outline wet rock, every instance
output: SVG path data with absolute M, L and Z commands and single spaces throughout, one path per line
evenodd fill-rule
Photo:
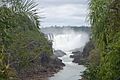
M 55 56 L 57 55 L 53 55 L 49 58 L 51 58 L 50 63 L 51 66 L 52 64 L 59 67 L 59 66 L 63 66 L 62 67 L 66 65 L 63 63 L 62 64 L 62 60 L 57 57 Z
M 51 59 L 53 60 L 59 58 L 55 55 L 50 56 Z
M 85 46 L 83 50 L 83 52 L 77 51 L 71 53 L 74 54 L 69 57 L 74 58 L 73 62 L 75 63 L 79 63 L 77 64 L 81 65 L 87 64 L 88 59 L 87 59 L 89 55 L 91 50 L 94 49 L 94 45 L 93 45 L 92 41 L 89 41 Z
M 85 46 L 82 53 L 84 58 L 87 58 L 88 57 L 91 50 L 95 48 L 95 47 L 92 41 L 90 40 Z
M 82 52 L 78 51 L 72 52 L 73 55 L 70 55 L 70 58 L 77 58 L 78 56 L 78 58 L 81 57 L 82 57 Z
M 72 52 L 72 54 L 82 54 L 82 52 L 80 51 L 76 51 Z
M 61 50 L 55 50 L 54 53 L 55 56 L 60 57 L 62 57 L 67 54 Z
M 83 57 L 82 52 L 78 51 L 74 52 L 71 53 L 74 54 L 69 57 L 73 58 L 75 59 L 71 62 L 77 63 L 81 65 L 83 63 L 83 59 L 82 61 Z

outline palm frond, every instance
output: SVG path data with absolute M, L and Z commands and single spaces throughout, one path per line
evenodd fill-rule
M 40 20 L 39 22 L 40 17 L 38 15 L 36 7 L 38 5 L 32 0 L 4 0 L 3 2 L 6 6 L 8 8 L 13 12 L 18 15 L 24 17 L 22 16 L 27 16 L 29 19 L 29 23 L 33 24 L 30 26 L 29 25 L 30 29 L 35 28 L 39 29 L 39 24 Z M 17 21 L 19 21 L 18 19 Z

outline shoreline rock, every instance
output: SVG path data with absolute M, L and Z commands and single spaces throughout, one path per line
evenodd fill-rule
M 55 50 L 54 53 L 55 56 L 58 57 L 62 57 L 67 54 L 61 50 Z
M 75 51 L 71 53 L 74 54 L 69 57 L 73 58 L 75 59 L 71 62 L 78 63 L 78 65 L 83 65 L 87 64 L 88 60 L 89 59 L 87 59 L 89 55 L 91 50 L 94 49 L 94 46 L 91 40 L 85 45 L 84 49 L 83 47 L 83 52 L 79 51 Z
M 74 52 L 71 52 L 74 54 L 70 56 L 70 58 L 74 58 L 75 59 L 71 62 L 78 63 L 78 65 L 83 65 L 86 61 L 85 57 L 84 59 L 82 53 L 83 52 L 78 51 Z

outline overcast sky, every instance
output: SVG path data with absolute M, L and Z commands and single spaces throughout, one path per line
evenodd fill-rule
M 41 26 L 47 27 L 46 26 L 58 25 L 63 26 L 63 25 L 67 26 L 68 25 L 79 26 L 84 25 L 88 25 L 88 20 L 87 22 L 88 14 L 88 0 L 37 0 L 37 3 L 39 3 L 39 6 L 38 6 L 41 13 L 40 14 L 40 15 L 46 18 L 42 19 Z

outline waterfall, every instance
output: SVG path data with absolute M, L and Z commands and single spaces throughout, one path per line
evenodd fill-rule
M 53 40 L 54 38 L 54 34 L 50 33 L 46 34 L 47 39 L 49 40 Z
M 67 51 L 74 50 L 75 49 L 79 49 L 85 46 L 86 42 L 88 42 L 89 38 L 89 35 L 85 33 L 77 33 L 73 32 L 69 32 L 67 33 L 59 34 L 54 36 L 53 41 L 53 48 L 56 50 L 62 50 L 66 52 Z
M 79 31 L 81 32 L 77 32 L 71 29 L 66 29 L 64 30 L 60 32 L 62 33 L 57 34 L 59 33 L 50 32 L 52 33 L 47 33 L 46 36 L 48 39 L 49 40 L 53 42 L 53 49 L 57 50 L 61 50 L 66 52 L 67 51 L 73 50 L 76 49 L 82 50 L 82 49 L 85 45 L 87 41 L 88 43 L 89 39 L 89 34 L 85 32 Z

